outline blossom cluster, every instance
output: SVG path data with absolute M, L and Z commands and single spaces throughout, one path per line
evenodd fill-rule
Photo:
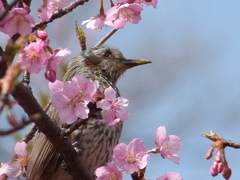
M 32 42 L 27 46 L 19 53 L 19 57 L 18 62 L 21 68 L 28 71 L 30 73 L 35 73 L 35 74 L 39 73 L 42 69 L 46 68 L 45 76 L 50 82 L 54 82 L 56 80 L 57 68 L 57 67 L 59 63 L 63 58 L 71 53 L 67 48 L 57 48 L 56 50 L 52 51 L 49 47 L 48 45 L 49 41 L 47 38 L 47 32 L 39 30 L 37 30 L 36 35 L 36 41 Z
M 0 31 L 4 33 L 9 35 L 11 37 L 16 34 L 18 33 L 21 35 L 28 35 L 32 33 L 32 29 L 31 24 L 34 24 L 35 22 L 34 18 L 30 15 L 29 16 L 30 9 L 29 7 L 24 4 L 23 3 L 24 7 L 20 8 L 15 8 L 9 11 L 7 15 L 0 23 Z M 47 0 L 42 2 L 44 2 L 41 9 L 39 9 L 39 17 L 40 21 L 44 22 L 45 21 L 49 21 L 55 11 L 67 5 L 68 1 L 69 0 Z M 2 14 L 5 10 L 2 0 L 0 0 L 0 14 Z
M 116 29 L 120 29 L 124 28 L 127 22 L 129 22 L 135 24 L 139 23 L 141 19 L 141 13 L 143 9 L 142 4 L 149 5 L 147 6 L 152 5 L 155 9 L 157 6 L 158 1 L 156 0 L 116 0 L 117 5 L 113 6 L 105 13 L 104 12 L 103 4 L 102 2 L 100 12 L 97 16 L 92 17 L 88 20 L 82 22 L 82 25 L 86 24 L 86 27 L 90 29 L 99 29 L 103 27 L 105 25 L 113 27 Z
M 7 15 L 0 23 L 0 31 L 10 36 L 11 37 L 17 33 L 18 33 L 21 35 L 27 35 L 31 33 L 32 31 L 31 23 L 32 24 L 36 23 L 35 22 L 34 18 L 30 15 L 27 13 L 29 13 L 28 8 L 15 8 L 11 10 L 10 10 Z M 5 10 L 2 1 L 0 0 L 0 14 L 2 14 Z
M 54 93 L 51 100 L 53 106 L 59 110 L 59 117 L 61 122 L 64 123 L 71 124 L 75 122 L 79 118 L 84 119 L 88 118 L 89 111 L 88 104 L 96 101 L 95 97 L 99 86 L 99 82 L 95 80 L 96 81 L 91 81 L 82 75 L 75 75 L 71 81 L 63 82 L 57 80 L 53 83 L 49 83 L 50 90 Z M 97 102 L 97 108 L 104 110 L 103 119 L 98 120 L 102 122 L 107 122 L 111 126 L 115 126 L 118 122 L 128 120 L 128 111 L 124 108 L 128 106 L 128 100 L 122 97 L 116 97 L 116 91 L 111 87 L 109 87 L 104 90 L 105 98 Z
M 228 165 L 228 164 L 224 155 L 224 150 L 225 149 L 219 148 L 216 153 L 216 155 L 214 159 L 214 162 L 210 169 L 210 173 L 213 177 L 219 175 L 217 174 L 222 173 L 222 175 L 226 180 L 230 179 L 232 172 Z M 214 149 L 212 146 L 208 151 L 206 155 L 206 159 L 210 159 L 213 155 Z
M 45 78 L 54 83 L 56 79 L 57 66 L 62 59 L 66 56 L 70 54 L 69 50 L 65 48 L 58 48 L 54 51 L 49 48 L 49 42 L 47 32 L 41 30 L 37 30 L 33 41 L 28 42 L 28 46 L 24 47 L 19 54 L 18 62 L 21 68 L 28 71 L 30 73 L 39 73 L 40 70 L 46 68 Z M 22 8 L 15 8 L 9 11 L 5 18 L 0 22 L 0 31 L 10 36 L 11 37 L 18 33 L 18 34 L 23 35 L 29 35 L 32 33 L 32 29 L 31 24 L 34 24 L 35 22 L 34 18 L 29 14 L 29 7 L 26 6 Z M 49 0 L 45 2 L 43 10 L 40 17 L 41 21 L 49 20 L 56 8 L 60 8 L 65 5 L 66 5 L 66 1 L 53 0 Z M 5 11 L 2 1 L 0 0 L 0 14 Z
M 232 172 L 228 165 L 227 160 L 225 156 L 225 148 L 226 146 L 224 145 L 226 141 L 220 137 L 212 130 L 210 130 L 210 133 L 203 133 L 203 136 L 208 138 L 214 141 L 211 146 L 211 148 L 207 151 L 206 156 L 207 161 L 213 157 L 214 149 L 217 149 L 216 155 L 214 159 L 214 162 L 210 169 L 210 173 L 213 177 L 216 176 L 221 173 L 223 177 L 227 180 L 230 179 Z
M 14 151 L 15 155 L 13 160 L 9 163 L 7 163 L 1 164 L 0 169 L 0 179 L 6 179 L 8 178 L 9 180 L 11 179 L 9 178 L 14 179 L 26 171 L 26 168 L 29 160 L 29 156 L 27 152 L 26 147 L 27 146 L 25 142 L 19 142 L 15 144 Z
M 113 157 L 112 162 L 110 162 L 105 166 L 100 167 L 96 169 L 95 173 L 97 180 L 101 180 L 106 179 L 113 180 L 115 179 L 122 180 L 122 171 L 126 171 L 127 174 L 132 174 L 137 171 L 145 168 L 150 158 L 149 153 L 160 153 L 163 158 L 167 158 L 178 164 L 180 159 L 176 154 L 181 148 L 182 144 L 180 138 L 177 136 L 169 135 L 171 136 L 166 136 L 166 130 L 164 126 L 162 126 L 157 129 L 155 136 L 155 142 L 158 147 L 146 152 L 145 150 L 145 146 L 144 142 L 137 138 L 133 139 L 128 145 L 123 143 L 116 145 L 113 150 Z M 182 180 L 183 178 L 178 173 L 170 172 L 163 175 L 156 179 L 159 180 Z M 123 170 L 118 170 L 118 167 L 122 169 Z

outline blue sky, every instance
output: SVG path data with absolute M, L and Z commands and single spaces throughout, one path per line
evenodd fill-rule
M 201 132 L 207 132 L 211 129 L 224 138 L 239 142 L 240 112 L 240 73 L 239 69 L 240 65 L 240 34 L 240 1 L 236 0 L 229 1 L 219 0 L 197 0 L 193 1 L 187 0 L 160 0 L 157 9 L 146 7 L 142 14 L 142 21 L 137 25 L 129 24 L 123 29 L 119 31 L 105 43 L 120 49 L 127 58 L 144 58 L 150 60 L 154 63 L 134 68 L 125 73 L 117 83 L 122 96 L 128 98 L 130 102 L 129 108 L 130 118 L 124 125 L 121 142 L 128 143 L 135 137 L 145 141 L 147 150 L 154 147 L 154 135 L 157 127 L 165 125 L 168 133 L 180 136 L 184 145 L 179 154 L 181 159 L 180 165 L 176 165 L 168 160 L 162 158 L 158 155 L 152 155 L 147 170 L 146 178 L 154 179 L 167 172 L 173 171 L 178 172 L 187 180 L 209 180 L 213 179 L 218 180 L 224 179 L 220 175 L 213 178 L 208 172 L 214 160 L 205 160 L 205 154 L 210 147 L 211 142 L 201 136 Z M 72 52 L 71 57 L 76 56 L 80 51 L 75 34 L 75 21 L 80 22 L 89 18 L 97 13 L 98 5 L 91 1 L 83 8 L 79 8 L 65 17 L 50 24 L 46 30 L 49 32 L 52 47 L 69 47 Z M 240 158 L 238 150 L 226 148 L 226 154 L 230 168 L 234 171 L 231 180 L 239 180 Z M 87 37 L 87 45 L 90 47 L 94 45 L 112 29 L 104 28 L 100 30 L 85 30 Z M 14 146 L 13 137 L 1 137 L 0 161 L 7 161 L 10 157 L 9 148 Z M 31 80 L 36 96 L 40 92 L 47 92 L 47 81 L 34 75 Z M 4 122 L 3 115 L 0 122 Z M 127 175 L 124 179 L 131 179 Z M 25 129 L 20 134 L 25 134 Z M 38 82 L 42 83 L 40 88 Z M 33 10 L 32 14 L 36 17 Z M 2 40 L 1 45 L 5 43 Z

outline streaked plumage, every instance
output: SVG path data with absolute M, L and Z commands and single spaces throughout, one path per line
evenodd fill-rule
M 125 59 L 121 52 L 115 49 L 108 47 L 98 47 L 100 48 L 95 48 L 84 51 L 81 55 L 73 59 L 73 60 L 69 65 L 63 81 L 71 80 L 72 77 L 77 74 L 81 74 L 90 80 L 99 80 L 99 90 L 103 92 L 105 88 L 110 86 L 116 90 L 118 96 L 120 96 L 116 83 L 118 79 L 127 69 L 137 65 L 150 63 L 150 61 L 139 59 L 141 60 L 129 60 Z M 118 143 L 121 133 L 122 127 L 122 123 L 120 123 L 116 126 L 112 127 L 103 122 L 96 121 L 96 119 L 101 119 L 101 113 L 99 112 L 89 119 L 88 125 L 83 125 L 71 135 L 73 142 L 77 141 L 81 145 L 82 157 L 84 163 L 91 173 L 95 172 L 96 168 L 104 165 L 111 160 L 113 147 Z M 52 145 L 42 133 L 38 133 L 32 151 L 27 173 L 27 180 L 69 180 L 73 179 L 66 170 L 63 170 L 61 166 L 62 160 L 61 158 Z M 66 127 L 66 125 L 62 125 L 59 121 L 58 112 L 54 107 L 50 107 L 47 112 L 54 122 L 56 122 L 61 127 Z

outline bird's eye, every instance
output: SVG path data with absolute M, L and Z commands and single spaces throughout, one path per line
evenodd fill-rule
M 106 50 L 106 51 L 101 54 L 103 55 L 101 56 L 108 57 L 112 54 L 110 50 Z

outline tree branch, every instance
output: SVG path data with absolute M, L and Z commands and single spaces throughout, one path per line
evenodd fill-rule
M 87 180 L 91 180 L 94 178 L 90 174 L 87 169 L 83 163 L 81 158 L 77 152 L 75 150 L 72 145 L 71 141 L 63 136 L 61 130 L 50 118 L 40 106 L 30 90 L 22 84 L 18 83 L 15 87 L 11 94 L 28 115 L 30 117 L 34 115 L 39 117 L 38 118 L 34 118 L 33 121 L 42 133 L 44 133 L 59 153 L 64 160 L 68 167 L 68 172 L 76 179 Z
M 90 1 L 88 0 L 77 0 L 73 2 L 68 6 L 58 10 L 59 11 L 54 12 L 52 16 L 49 20 L 50 21 L 45 22 L 47 21 L 43 22 L 39 22 L 32 26 L 32 32 L 33 32 L 44 25 L 45 25 L 53 21 L 54 20 L 59 18 L 65 15 L 70 12 L 74 9 L 78 7 L 79 5 L 83 5 L 84 3 Z
M 210 130 L 210 133 L 206 133 L 204 132 L 203 131 L 202 136 L 207 138 L 211 140 L 212 141 L 213 141 L 212 147 L 215 148 L 220 148 L 231 147 L 237 149 L 239 149 L 240 147 L 240 143 L 236 143 L 229 140 L 226 140 L 218 136 L 214 131 Z
M 23 128 L 27 125 L 31 123 L 32 122 L 32 118 L 28 119 L 30 120 L 24 120 L 20 123 L 14 127 L 8 130 L 1 130 L 0 132 L 0 136 L 8 135 L 17 131 Z

